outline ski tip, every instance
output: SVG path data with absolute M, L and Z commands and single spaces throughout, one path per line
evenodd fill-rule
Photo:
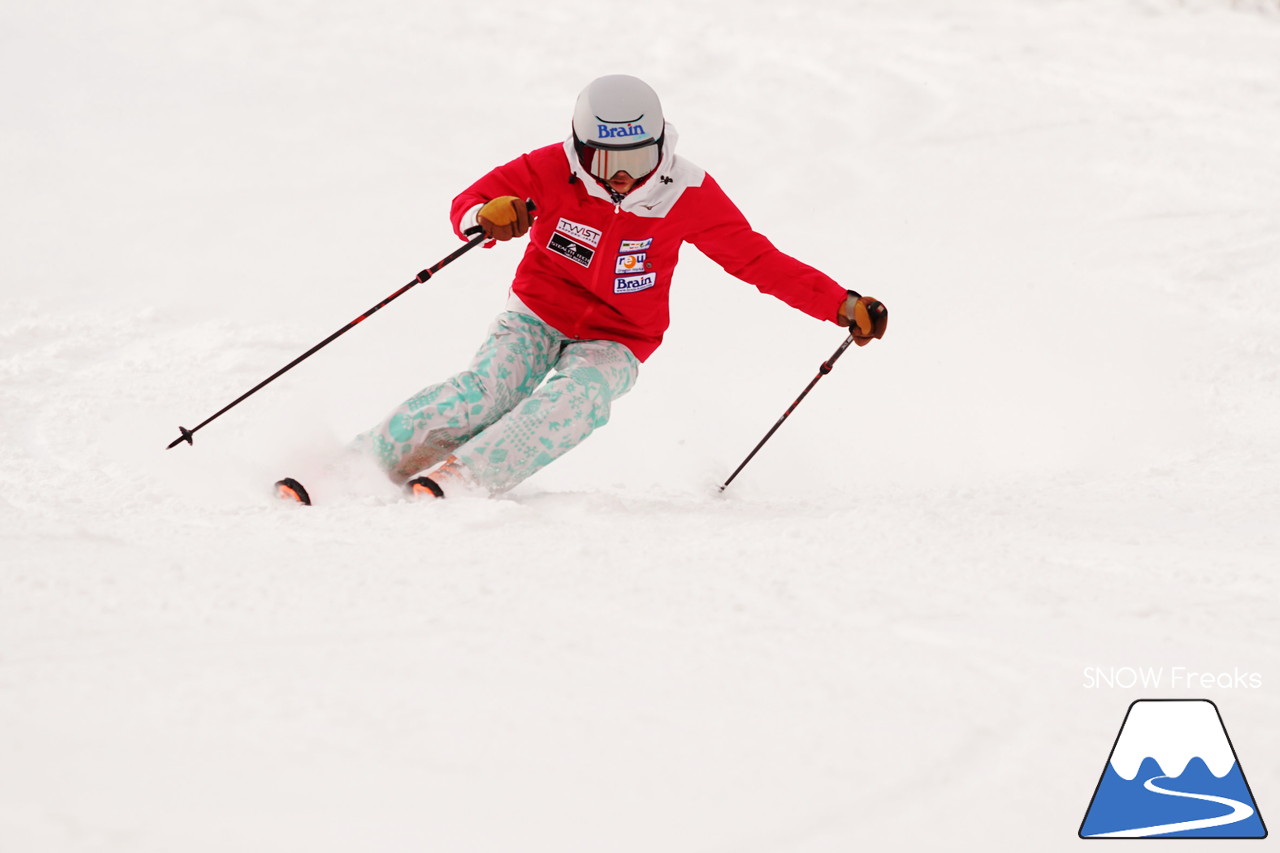
M 280 500 L 292 501 L 307 506 L 311 505 L 311 500 L 305 488 L 295 479 L 287 477 L 275 482 L 275 494 Z
M 425 476 L 419 476 L 407 482 L 405 488 L 409 495 L 415 498 L 424 498 L 439 499 L 445 497 L 443 490 L 435 481 Z

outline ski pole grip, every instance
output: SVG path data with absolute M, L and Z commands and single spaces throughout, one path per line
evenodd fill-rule
M 466 229 L 462 232 L 464 237 L 475 237 L 481 234 L 483 230 L 479 224 Z M 531 213 L 536 210 L 536 206 L 532 199 L 525 199 L 527 211 Z

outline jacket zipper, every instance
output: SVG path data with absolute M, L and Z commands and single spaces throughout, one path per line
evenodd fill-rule
M 607 261 L 598 252 L 610 243 L 607 238 L 616 223 L 616 218 L 620 211 L 620 200 L 615 200 L 614 209 L 614 218 L 602 229 L 596 256 L 600 265 L 595 272 L 597 279 L 603 277 L 607 281 L 612 276 L 612 272 L 606 273 L 608 266 Z M 577 319 L 576 339 L 583 340 L 582 334 L 588 320 L 596 311 L 596 303 L 590 303 Z

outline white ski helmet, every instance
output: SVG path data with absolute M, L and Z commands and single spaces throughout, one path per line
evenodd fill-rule
M 651 174 L 661 160 L 665 124 L 661 104 L 655 91 L 640 79 L 626 75 L 608 75 L 594 80 L 579 95 L 574 112 L 573 127 L 575 146 L 581 163 L 588 172 L 601 181 L 606 181 L 618 172 L 624 171 L 637 181 L 641 181 Z

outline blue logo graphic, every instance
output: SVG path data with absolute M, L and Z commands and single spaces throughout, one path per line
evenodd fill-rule
M 647 135 L 643 125 L 627 123 L 626 126 L 611 126 L 602 123 L 598 124 L 597 135 L 599 139 L 624 138 Z
M 618 294 L 630 293 L 645 290 L 655 286 L 657 279 L 656 274 L 648 273 L 649 274 L 615 277 L 614 292 Z
M 1207 700 L 1137 700 L 1131 703 L 1078 834 L 1082 838 L 1265 838 L 1268 834 L 1215 703 Z

